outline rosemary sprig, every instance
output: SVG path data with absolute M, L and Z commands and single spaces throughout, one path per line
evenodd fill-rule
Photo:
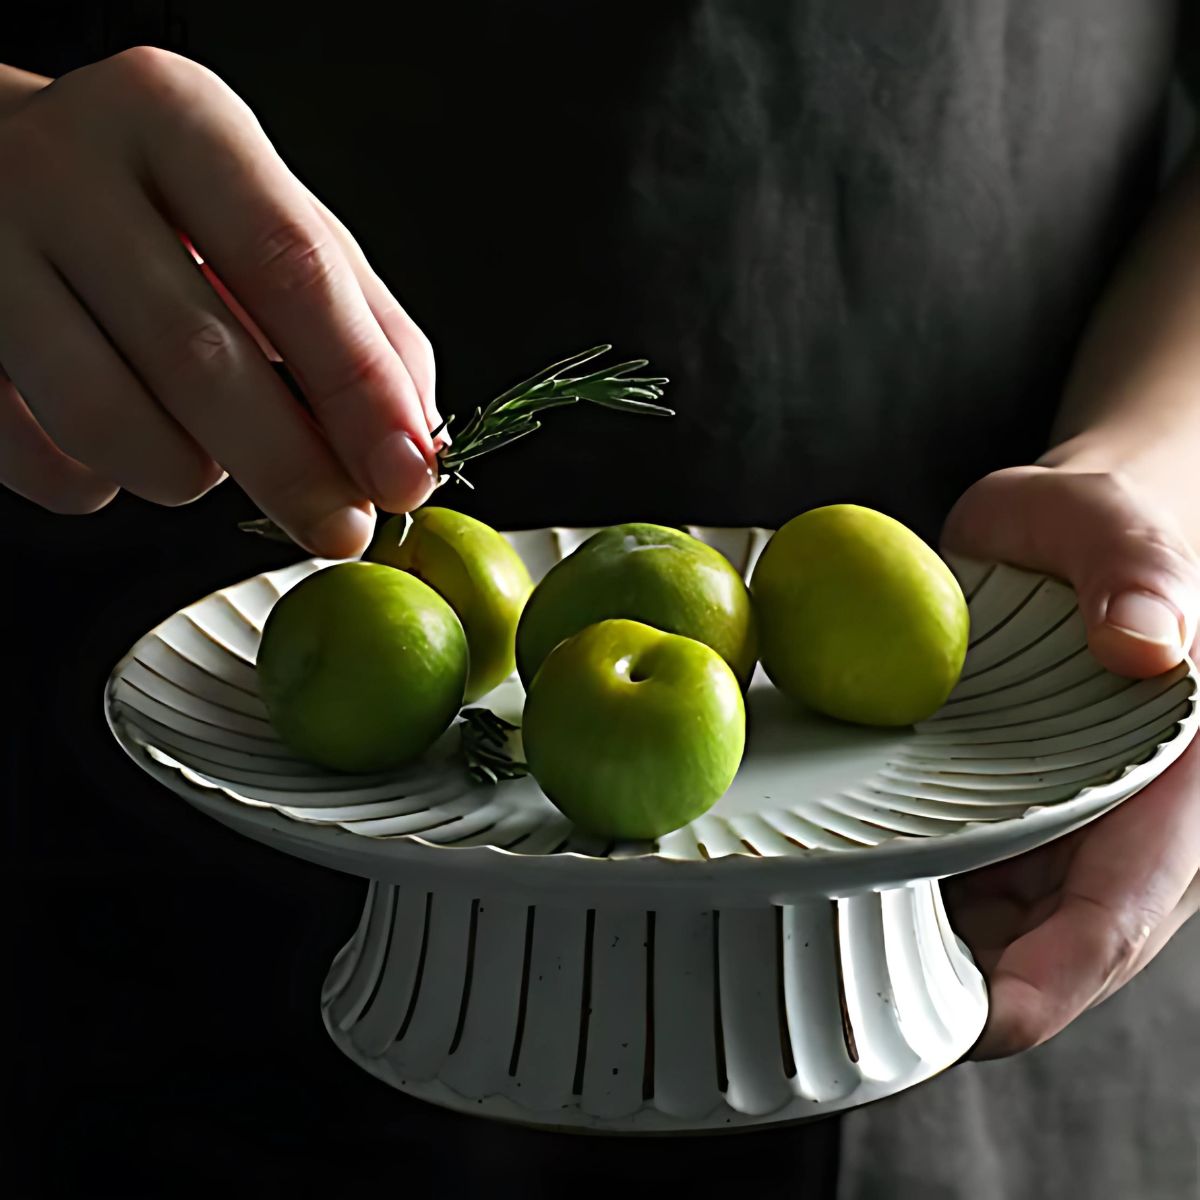
M 507 749 L 510 734 L 520 728 L 485 708 L 464 708 L 460 714 L 462 720 L 460 725 L 461 747 L 470 774 L 477 783 L 495 784 L 503 780 L 517 779 L 528 774 L 527 764 L 512 758 Z
M 460 471 L 464 464 L 538 430 L 542 426 L 535 414 L 549 409 L 583 401 L 615 410 L 643 415 L 674 416 L 673 410 L 656 403 L 662 396 L 667 377 L 636 375 L 649 364 L 647 359 L 635 359 L 573 377 L 565 373 L 592 361 L 613 348 L 604 343 L 553 364 L 511 388 L 475 412 L 455 437 L 453 444 L 439 452 L 439 460 L 444 472 L 442 483 L 448 476 L 470 485 Z M 455 418 L 449 417 L 433 432 L 434 436 L 450 427 Z
M 647 359 L 635 359 L 575 376 L 565 374 L 607 353 L 613 347 L 604 343 L 554 363 L 512 387 L 475 412 L 454 437 L 453 443 L 437 452 L 441 472 L 438 487 L 453 479 L 471 488 L 461 469 L 465 464 L 524 437 L 542 427 L 536 413 L 582 401 L 623 412 L 644 415 L 673 416 L 675 411 L 658 403 L 668 378 L 635 374 L 649 364 Z M 290 544 L 293 540 L 268 517 L 239 522 L 239 529 Z M 449 429 L 456 418 L 451 414 L 432 433 L 433 437 Z
M 263 517 L 239 522 L 238 526 L 242 531 L 256 534 L 265 538 L 291 545 L 295 544 L 293 540 L 285 531 L 269 518 Z

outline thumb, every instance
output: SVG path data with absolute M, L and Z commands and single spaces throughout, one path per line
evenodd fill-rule
M 947 517 L 941 540 L 943 550 L 982 560 L 1003 562 L 1064 579 L 1075 588 L 1093 654 L 1105 668 L 1125 676 L 1144 677 L 1159 674 L 1178 664 L 1195 637 L 1200 605 L 1200 573 L 1195 556 L 1181 533 L 1125 480 L 1111 474 L 1074 473 L 1057 468 L 1029 466 L 1002 470 L 986 477 L 966 491 Z

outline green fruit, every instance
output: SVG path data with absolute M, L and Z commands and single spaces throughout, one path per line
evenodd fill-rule
M 700 641 L 715 650 L 729 664 L 744 689 L 748 684 L 756 662 L 757 650 L 751 601 L 742 577 L 723 555 L 686 533 L 660 525 L 637 523 L 614 526 L 597 532 L 547 573 L 529 598 L 517 629 L 516 650 L 518 671 L 526 687 L 550 652 L 563 640 L 593 623 L 612 618 L 626 618 Z
M 428 506 L 412 513 L 412 525 L 405 537 L 403 516 L 394 517 L 383 523 L 363 559 L 407 571 L 433 588 L 455 611 L 465 630 L 470 653 L 470 665 L 465 700 L 472 703 L 509 677 L 515 668 L 514 642 L 517 623 L 533 585 L 525 565 L 505 538 L 486 524 L 456 511 Z
M 267 618 L 256 662 L 260 691 L 278 736 L 300 756 L 336 770 L 356 773 L 399 767 L 422 754 L 452 722 L 461 705 L 468 671 L 468 644 L 459 620 L 444 599 L 414 576 L 380 565 L 355 562 L 333 565 L 307 577 L 280 598 Z
M 745 712 L 740 684 L 722 657 L 698 641 L 658 630 L 639 622 L 616 619 L 597 622 L 559 644 L 545 660 L 530 686 L 524 711 L 522 734 L 527 765 L 544 792 L 570 820 L 602 837 L 652 840 L 704 814 L 729 787 L 741 761 L 745 740 Z
M 792 519 L 772 536 L 750 578 L 765 672 L 783 693 L 827 715 L 867 725 L 904 726 L 931 716 L 945 701 L 961 674 L 968 640 L 969 617 L 966 602 L 954 575 L 935 551 L 901 523 L 869 508 L 844 504 L 813 509 Z

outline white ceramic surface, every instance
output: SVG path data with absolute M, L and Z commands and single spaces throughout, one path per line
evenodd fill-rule
M 946 1068 L 971 1047 L 987 1017 L 984 982 L 946 920 L 936 879 L 997 861 L 1072 831 L 1136 792 L 1180 755 L 1197 729 L 1196 674 L 1190 664 L 1156 679 L 1137 682 L 1106 674 L 1091 656 L 1070 588 L 1009 567 L 953 562 L 971 604 L 972 640 L 962 678 L 943 710 L 912 731 L 863 730 L 794 711 L 758 672 L 750 691 L 748 753 L 733 787 L 704 817 L 654 843 L 604 843 L 574 831 L 529 779 L 489 786 L 473 784 L 458 758 L 455 728 L 417 765 L 385 776 L 336 776 L 293 758 L 273 735 L 256 689 L 254 662 L 260 628 L 276 598 L 322 563 L 312 560 L 229 587 L 183 609 L 140 640 L 112 672 L 105 707 L 117 740 L 141 767 L 216 820 L 285 851 L 372 880 L 361 927 L 332 967 L 321 1002 L 331 1036 L 355 1062 L 400 1089 L 442 1105 L 528 1123 L 601 1131 L 681 1132 L 803 1119 L 894 1093 Z M 550 529 L 509 535 L 536 578 L 593 531 Z M 768 536 L 766 530 L 692 529 L 748 574 Z M 522 691 L 514 679 L 480 702 L 518 721 Z
M 963 677 L 943 710 L 912 731 L 864 729 L 796 712 L 758 671 L 750 691 L 748 751 L 733 787 L 706 815 L 655 843 L 607 843 L 574 831 L 529 778 L 492 787 L 474 784 L 460 765 L 455 727 L 417 765 L 385 776 L 339 776 L 297 760 L 275 739 L 257 694 L 253 664 L 261 625 L 277 596 L 320 565 L 315 559 L 226 588 L 182 610 L 140 640 L 113 672 L 106 699 L 116 736 L 137 761 L 181 794 L 256 837 L 290 826 L 287 841 L 342 869 L 387 882 L 430 881 L 566 891 L 706 888 L 708 880 L 766 900 L 808 891 L 829 895 L 969 870 L 1062 835 L 1137 790 L 1179 754 L 1194 732 L 1196 679 L 1187 667 L 1140 683 L 1108 674 L 1092 659 L 1070 588 L 1010 567 L 955 563 L 970 600 L 972 635 Z M 536 578 L 591 531 L 547 530 L 510 535 Z M 747 572 L 767 539 L 764 531 L 695 529 Z M 514 678 L 480 702 L 519 722 L 522 691 Z
M 987 1011 L 984 984 L 946 919 L 937 882 L 926 880 L 881 892 L 750 909 L 636 911 L 479 898 L 372 883 L 358 932 L 334 962 L 322 996 L 324 1022 L 335 1042 L 354 1062 L 394 1087 L 445 1106 L 518 1122 L 604 1132 L 660 1132 L 732 1129 L 811 1118 L 902 1091 L 955 1061 L 978 1036 Z

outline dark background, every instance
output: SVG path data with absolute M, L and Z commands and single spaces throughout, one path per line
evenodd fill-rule
M 820 1195 L 832 1161 L 834 1126 L 720 1138 L 635 1141 L 549 1135 L 460 1117 L 409 1099 L 367 1076 L 335 1050 L 320 1022 L 318 991 L 329 964 L 356 924 L 366 886 L 239 837 L 196 812 L 141 773 L 119 750 L 102 719 L 102 687 L 113 664 L 142 633 L 184 604 L 218 587 L 294 558 L 287 549 L 237 532 L 236 521 L 257 514 L 238 489 L 228 483 L 185 509 L 158 509 L 125 496 L 89 518 L 58 518 L 0 489 L 0 626 L 10 701 L 0 751 L 6 925 L 12 934 L 3 986 L 8 1003 L 2 1165 L 11 1196 L 348 1195 L 370 1185 L 410 1194 L 566 1196 L 594 1186 L 706 1195 L 753 1180 L 755 1197 Z M 0 59 L 54 76 L 137 43 L 186 49 L 186 30 L 166 4 L 9 4 L 0 18 Z M 541 365 L 532 346 L 516 348 L 526 366 Z

